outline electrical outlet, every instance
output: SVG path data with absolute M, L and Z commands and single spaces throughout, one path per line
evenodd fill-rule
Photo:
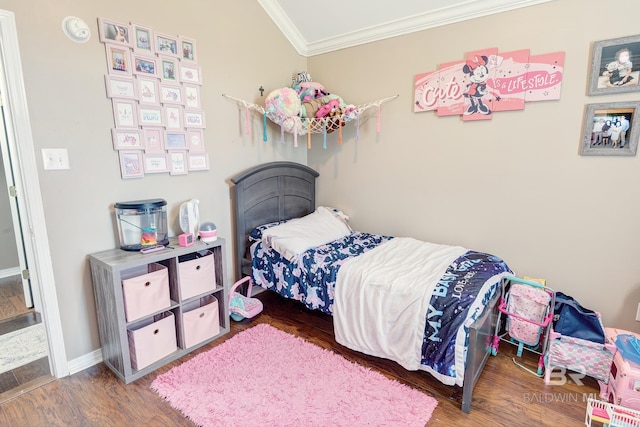
M 638 308 L 636 316 L 636 321 L 640 321 L 640 302 L 638 305 Z
M 67 149 L 42 149 L 43 166 L 45 170 L 66 170 L 70 169 Z

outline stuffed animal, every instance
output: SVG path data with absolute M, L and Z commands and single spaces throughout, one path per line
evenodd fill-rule
M 276 117 L 285 118 L 293 116 L 297 116 L 300 112 L 300 107 L 301 105 L 300 100 L 296 91 L 290 88 L 284 87 L 270 92 L 265 101 L 267 113 Z
M 316 114 L 316 118 L 321 118 L 332 114 L 335 114 L 336 110 L 340 110 L 340 101 L 337 99 L 331 99 L 323 104 L 318 110 Z
M 317 99 L 312 99 L 308 101 L 304 101 L 301 103 L 300 116 L 302 118 L 312 118 L 316 117 L 316 113 L 322 104 L 321 100 Z

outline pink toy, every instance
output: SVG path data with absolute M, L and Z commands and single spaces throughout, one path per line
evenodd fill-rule
M 316 118 L 321 118 L 329 115 L 333 112 L 340 110 L 340 104 L 339 100 L 335 99 L 332 99 L 323 105 L 319 108 L 316 114 Z
M 526 368 L 513 359 L 515 364 L 537 375 L 542 376 L 545 355 L 547 348 L 549 332 L 553 318 L 553 309 L 555 302 L 555 292 L 541 283 L 512 276 L 508 278 L 511 283 L 506 296 L 501 298 L 495 336 L 493 340 L 492 354 L 496 356 L 499 342 L 502 337 L 498 332 L 501 326 L 501 314 L 507 315 L 507 331 L 504 335 L 509 335 L 509 341 L 518 345 L 517 356 L 521 358 L 524 348 L 540 355 L 536 372 Z
M 614 357 L 611 365 L 608 383 L 601 392 L 601 398 L 607 400 L 611 403 L 640 411 L 640 365 L 624 357 L 622 351 L 617 351 Z M 606 337 L 608 342 L 615 343 L 619 335 L 633 335 L 640 340 L 640 335 L 632 332 L 611 328 L 605 328 Z
M 246 318 L 252 318 L 263 311 L 263 304 L 258 298 L 251 298 L 251 293 L 253 285 L 250 276 L 246 276 L 235 283 L 232 287 L 229 293 L 229 307 L 230 315 L 233 320 L 240 321 Z M 238 287 L 247 282 L 247 295 L 245 296 L 235 291 Z

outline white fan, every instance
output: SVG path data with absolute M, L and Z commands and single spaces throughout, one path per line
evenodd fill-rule
M 179 222 L 183 233 L 192 233 L 195 239 L 198 236 L 199 224 L 200 221 L 199 216 L 199 199 L 191 199 L 180 206 Z

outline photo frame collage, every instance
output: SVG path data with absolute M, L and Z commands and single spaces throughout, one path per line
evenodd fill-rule
M 122 179 L 141 178 L 148 174 L 165 173 L 180 175 L 195 171 L 209 170 L 209 157 L 204 144 L 205 116 L 201 106 L 202 71 L 197 61 L 196 40 L 183 36 L 173 36 L 155 31 L 150 27 L 135 23 L 125 24 L 98 17 L 100 40 L 105 46 L 108 71 L 105 77 L 106 95 L 112 101 L 115 126 L 112 130 L 113 149 L 119 152 Z
M 640 135 L 640 102 L 635 100 L 629 101 L 595 103 L 586 105 L 580 150 L 580 154 L 584 156 L 636 156 Z M 613 95 L 640 91 L 640 35 L 629 36 L 594 42 L 588 92 L 588 96 Z

